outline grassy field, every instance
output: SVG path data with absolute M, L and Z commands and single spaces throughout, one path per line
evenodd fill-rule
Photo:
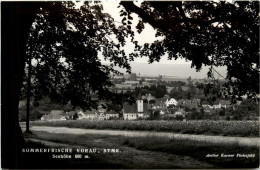
M 153 137 L 149 136 L 141 137 L 128 137 L 104 135 L 87 135 L 65 134 L 53 134 L 45 132 L 34 132 L 31 134 L 26 134 L 25 139 L 36 139 L 63 144 L 74 147 L 93 148 L 118 148 L 123 151 L 121 154 L 104 154 L 92 155 L 90 160 L 83 161 L 72 159 L 67 162 L 62 164 L 66 167 L 75 167 L 79 168 L 81 166 L 96 168 L 103 168 L 102 166 L 110 168 L 178 168 L 177 164 L 188 164 L 186 168 L 195 168 L 195 163 L 198 167 L 202 166 L 206 164 L 213 165 L 214 168 L 254 168 L 259 166 L 259 148 L 253 147 L 240 146 L 235 143 L 229 144 L 213 144 L 209 142 L 194 141 L 177 139 L 171 139 L 164 137 Z M 247 154 L 255 154 L 255 157 L 251 158 L 225 158 L 221 157 L 215 158 L 209 158 L 205 156 L 208 154 L 238 154 L 236 153 Z M 50 160 L 48 160 L 55 164 L 60 165 L 61 160 Z M 30 147 L 34 145 L 32 142 L 28 144 Z M 28 161 L 31 161 L 29 156 L 27 154 Z M 44 156 L 40 155 L 38 156 L 42 157 Z M 196 162 L 193 160 L 199 160 Z
M 173 132 L 177 133 L 190 134 L 196 134 L 217 135 L 230 136 L 253 137 L 259 137 L 259 121 L 215 121 L 209 120 L 187 121 L 150 121 L 146 120 L 134 121 L 110 120 L 106 121 L 94 120 L 73 120 L 69 121 L 49 121 L 51 122 L 43 121 L 31 122 L 31 125 L 42 126 L 65 127 L 75 128 L 94 129 L 107 129 L 130 130 L 137 130 L 158 131 Z
M 172 154 L 176 154 L 184 156 L 189 156 L 198 160 L 205 161 L 205 162 L 213 164 L 227 168 L 240 168 L 259 167 L 259 148 L 255 147 L 241 147 L 235 143 L 231 144 L 214 144 L 206 142 L 197 141 L 181 140 L 177 140 L 166 138 L 151 137 L 147 136 L 148 137 L 125 137 L 123 141 L 124 145 L 130 146 L 140 150 L 147 150 L 151 151 L 164 152 Z M 235 157 L 231 158 L 221 157 L 221 154 L 229 155 L 232 154 L 236 155 L 237 154 L 255 154 L 255 157 L 251 158 L 245 158 Z M 209 154 L 218 154 L 218 157 L 205 157 Z

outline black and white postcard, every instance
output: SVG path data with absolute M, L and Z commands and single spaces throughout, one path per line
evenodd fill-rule
M 1 1 L 1 95 L 1 159 L 3 169 L 200 169 L 259 168 L 259 25 L 259 1 L 137 1 Z

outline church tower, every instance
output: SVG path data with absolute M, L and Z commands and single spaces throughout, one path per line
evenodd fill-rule
M 139 100 L 141 99 L 137 100 L 137 112 L 143 112 L 143 100 Z
M 137 104 L 137 112 L 140 113 L 138 112 L 143 112 L 144 108 L 143 110 L 143 102 L 140 92 L 137 98 L 137 102 L 136 100 Z

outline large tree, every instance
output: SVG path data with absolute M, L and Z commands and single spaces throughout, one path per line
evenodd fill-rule
M 2 102 L 1 122 L 2 128 L 1 134 L 2 140 L 2 154 L 1 158 L 2 168 L 21 168 L 21 148 L 23 143 L 23 139 L 18 119 L 18 107 L 24 72 L 25 62 L 25 57 L 26 41 L 28 37 L 31 26 L 36 14 L 39 9 L 43 4 L 39 2 L 38 3 L 22 2 L 1 2 L 1 15 L 2 35 L 1 33 L 2 41 L 2 49 L 1 47 L 2 55 L 2 72 L 1 70 L 3 81 L 6 83 L 2 83 L 2 97 L 3 95 Z
M 130 72 L 128 60 L 122 48 L 125 44 L 125 38 L 129 35 L 133 35 L 131 30 L 124 26 L 116 28 L 111 17 L 102 13 L 102 7 L 98 4 L 90 6 L 88 2 L 85 2 L 80 9 L 76 8 L 74 3 L 70 2 L 2 2 L 2 8 L 3 42 L 2 54 L 4 65 L 3 70 L 5 83 L 3 85 L 3 96 L 2 131 L 2 164 L 3 168 L 22 168 L 21 155 L 21 150 L 24 142 L 18 120 L 18 106 L 22 88 L 26 73 L 25 68 L 32 62 L 31 76 L 32 84 L 32 93 L 36 101 L 45 96 L 49 96 L 53 101 L 65 104 L 69 101 L 75 106 L 79 106 L 84 109 L 89 109 L 97 107 L 97 102 L 91 99 L 91 94 L 98 94 L 99 99 L 108 99 L 115 103 L 121 103 L 130 98 L 126 98 L 124 94 L 114 94 L 109 91 L 109 87 L 112 85 L 109 81 L 109 74 L 119 74 L 113 67 L 115 65 L 126 68 Z M 112 61 L 112 65 L 102 65 L 98 55 L 99 50 L 107 60 Z M 113 42 L 109 36 L 113 34 L 115 37 Z
M 150 62 L 159 61 L 162 56 L 167 54 L 169 59 L 173 59 L 182 58 L 192 62 L 191 66 L 200 71 L 203 65 L 210 66 L 208 76 L 213 78 L 213 72 L 217 73 L 215 67 L 227 66 L 227 74 L 225 78 L 224 90 L 227 96 L 232 96 L 233 101 L 240 98 L 243 94 L 249 97 L 255 97 L 259 90 L 259 1 L 242 1 L 228 2 L 224 1 L 216 2 L 211 1 L 205 2 L 173 1 L 158 2 L 154 1 L 144 1 L 139 7 L 130 1 L 122 1 L 120 4 L 125 8 L 120 12 L 123 17 L 123 22 L 133 13 L 137 14 L 140 19 L 136 27 L 139 33 L 144 29 L 144 23 L 150 24 L 156 31 L 156 36 L 162 36 L 163 40 L 154 42 L 150 44 L 146 44 L 142 47 L 137 45 L 136 48 L 140 51 L 140 55 L 135 56 L 148 56 Z
M 32 26 L 27 45 L 27 53 L 28 59 L 34 59 L 31 76 L 32 82 L 32 93 L 36 102 L 44 96 L 49 96 L 52 101 L 64 104 L 70 103 L 74 106 L 78 106 L 83 109 L 97 108 L 97 101 L 91 99 L 94 94 L 102 100 L 108 100 L 118 104 L 123 102 L 129 97 L 123 94 L 112 93 L 109 88 L 113 85 L 109 79 L 111 74 L 121 74 L 113 67 L 117 65 L 130 71 L 128 59 L 122 47 L 125 45 L 125 39 L 131 31 L 125 26 L 115 27 L 113 18 L 109 15 L 102 12 L 102 6 L 99 4 L 90 4 L 86 2 L 78 8 L 73 2 L 60 2 L 56 3 L 47 3 L 44 7 L 40 9 Z M 98 55 L 99 51 L 103 57 L 112 63 L 109 65 L 103 65 Z M 116 37 L 112 40 L 112 36 Z

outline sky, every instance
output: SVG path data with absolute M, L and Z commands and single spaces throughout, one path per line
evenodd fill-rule
M 130 63 L 132 68 L 132 72 L 138 73 L 142 72 L 146 75 L 164 75 L 168 76 L 187 77 L 192 76 L 195 78 L 203 78 L 207 76 L 208 68 L 203 66 L 201 71 L 197 72 L 194 68 L 191 68 L 191 63 L 189 60 L 188 62 L 183 59 L 171 60 L 167 60 L 167 54 L 161 58 L 160 62 L 155 62 L 152 64 L 148 64 L 148 58 L 136 58 L 135 61 Z M 154 28 L 148 24 L 145 24 L 145 29 L 139 34 L 135 28 L 137 24 L 139 19 L 136 14 L 130 14 L 133 18 L 133 26 L 135 34 L 135 38 L 141 46 L 145 43 L 151 43 L 157 40 L 162 40 L 164 37 L 155 37 L 156 32 Z M 105 13 L 109 13 L 114 19 L 117 26 L 120 26 L 122 18 L 120 16 L 120 11 L 123 7 L 118 8 L 119 4 L 119 1 L 103 1 L 102 3 Z M 126 44 L 125 49 L 126 53 L 130 53 L 134 50 L 134 46 L 129 39 Z M 215 68 L 222 76 L 226 76 L 226 68 Z M 102 57 L 100 53 L 100 58 L 103 63 L 108 63 Z M 138 7 L 141 2 L 135 3 Z M 123 70 L 119 69 L 121 71 Z
M 161 40 L 164 38 L 162 37 L 155 37 L 155 35 L 156 31 L 153 28 L 153 27 L 148 24 L 145 24 L 145 29 L 139 34 L 135 28 L 139 20 L 137 15 L 135 14 L 131 14 L 131 15 L 133 18 L 133 23 L 132 21 L 134 31 L 135 33 L 135 40 L 137 40 L 140 46 L 146 43 L 152 43 L 156 40 Z M 117 1 L 103 1 L 102 3 L 104 10 L 105 13 L 109 13 L 114 19 L 116 21 L 115 23 L 118 27 L 121 23 L 122 18 L 120 16 L 120 10 L 124 7 L 118 8 L 117 7 L 119 6 L 119 2 Z M 167 60 L 167 56 L 166 55 L 160 60 L 160 64 L 189 64 L 192 62 L 187 62 L 184 60 L 179 59 L 177 60 L 172 61 Z M 130 41 L 130 39 L 128 39 L 128 41 L 125 47 L 125 49 L 126 53 L 130 53 L 134 50 L 134 46 Z M 138 58 L 131 64 L 138 63 L 148 63 L 148 58 Z M 140 0 L 139 3 L 135 3 L 136 5 L 140 5 Z M 105 62 L 104 61 L 101 56 L 101 61 Z
M 130 64 L 132 68 L 132 72 L 135 73 L 151 76 L 156 76 L 160 75 L 180 77 L 186 78 L 190 76 L 194 78 L 206 78 L 209 67 L 203 66 L 201 70 L 198 72 L 193 68 L 191 68 L 191 61 L 185 61 L 184 59 L 170 60 L 167 59 L 167 54 L 161 57 L 160 62 L 155 62 L 151 64 L 148 64 L 148 58 L 135 58 Z M 144 24 L 145 28 L 139 35 L 135 27 L 139 20 L 138 15 L 132 13 L 131 16 L 133 17 L 132 24 L 132 28 L 135 33 L 135 40 L 138 41 L 139 45 L 142 45 L 146 43 L 152 43 L 156 40 L 162 40 L 164 37 L 155 37 L 156 32 L 154 28 L 148 24 Z M 123 7 L 121 6 L 118 8 L 120 1 L 116 0 L 103 0 L 102 2 L 103 8 L 103 12 L 110 14 L 114 18 L 116 27 L 121 25 L 122 16 L 120 18 L 120 11 Z M 130 42 L 130 38 L 126 40 L 126 44 L 124 48 L 126 54 L 133 52 L 134 48 L 134 44 Z M 219 68 L 215 68 L 222 76 L 226 77 L 226 67 L 221 67 Z M 100 51 L 99 58 L 103 64 L 109 64 L 109 61 L 105 61 Z M 134 0 L 135 5 L 140 6 L 142 1 Z M 116 67 L 117 70 L 125 73 L 125 70 L 120 68 Z M 76 3 L 79 8 L 83 1 L 82 1 Z M 219 75 L 215 73 L 215 77 L 219 77 Z M 112 35 L 108 39 L 113 39 Z

